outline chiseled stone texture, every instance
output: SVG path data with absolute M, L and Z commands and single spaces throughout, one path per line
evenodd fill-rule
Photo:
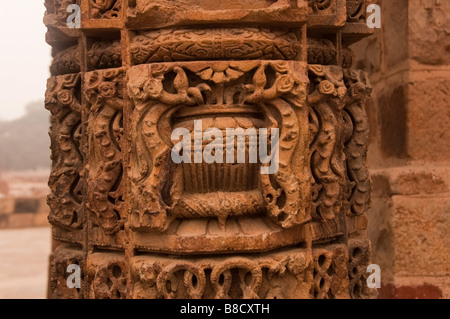
M 416 160 L 437 161 L 448 161 L 450 157 L 450 129 L 450 109 L 449 105 L 450 87 L 450 69 L 446 78 L 438 77 L 430 78 L 424 81 L 414 81 L 408 85 L 407 106 L 408 104 L 408 117 L 407 121 L 408 131 L 408 143 L 407 147 L 409 157 Z
M 395 255 L 395 259 L 394 270 L 400 275 L 410 274 L 413 275 L 444 275 L 450 273 L 450 241 L 447 235 L 450 224 L 448 213 L 450 209 L 450 199 L 447 197 L 433 197 L 395 196 L 391 198 L 394 211 L 393 220 Z

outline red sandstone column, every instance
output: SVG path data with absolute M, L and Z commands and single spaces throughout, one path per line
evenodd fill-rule
M 366 286 L 367 267 L 370 263 L 370 243 L 365 237 L 371 185 L 366 164 L 368 125 L 364 105 L 372 90 L 364 72 L 351 69 L 352 57 L 349 45 L 370 34 L 365 22 L 365 1 L 299 1 L 201 1 L 197 0 L 161 1 L 76 1 L 46 0 L 47 41 L 53 48 L 54 57 L 46 97 L 46 106 L 52 115 L 51 131 L 53 168 L 49 182 L 52 192 L 48 199 L 55 247 L 51 260 L 49 297 L 54 298 L 371 298 L 377 293 Z M 279 152 L 278 168 L 269 174 L 261 174 L 270 164 L 260 160 L 253 162 L 247 154 L 243 163 L 195 162 L 195 157 L 206 153 L 211 138 L 197 144 L 195 137 L 212 131 L 225 135 L 229 129 L 242 132 L 258 132 L 255 139 L 243 136 L 244 144 L 227 146 L 224 139 L 213 142 L 226 151 L 251 153 L 262 148 L 265 129 L 279 134 L 279 143 L 272 132 L 265 145 Z M 171 154 L 176 143 L 171 136 L 175 129 L 184 129 L 192 152 L 184 163 L 176 163 Z M 68 29 L 66 8 L 71 4 L 81 4 L 81 29 Z M 73 290 L 67 286 L 67 267 L 76 263 L 81 269 L 81 287 Z

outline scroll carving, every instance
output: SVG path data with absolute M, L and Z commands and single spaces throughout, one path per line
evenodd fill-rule
M 351 131 L 351 136 L 346 139 L 345 144 L 346 145 L 345 152 L 347 160 L 347 168 L 348 179 L 350 184 L 351 194 L 348 200 L 351 208 L 348 214 L 358 216 L 364 214 L 369 209 L 370 203 L 370 199 L 371 183 L 367 166 L 367 150 L 369 131 L 368 119 L 365 109 L 365 103 L 369 98 L 372 90 L 367 76 L 363 71 L 346 70 L 344 77 L 348 91 L 346 98 L 346 105 L 344 111 L 348 116 L 347 124 L 349 133 Z
M 230 258 L 225 261 L 209 261 L 205 259 L 200 260 L 182 261 L 167 259 L 144 257 L 135 257 L 132 268 L 132 279 L 136 284 L 136 288 L 133 292 L 133 298 L 159 298 L 178 299 L 183 298 L 196 299 L 200 298 L 215 299 L 236 299 L 286 298 L 287 294 L 294 294 L 300 298 L 311 298 L 313 271 L 313 267 L 311 255 L 307 251 L 297 250 L 289 254 L 276 254 L 254 259 L 246 258 Z M 280 290 L 283 284 L 288 284 L 285 291 Z
M 51 146 L 53 163 L 51 175 L 49 179 L 49 186 L 52 192 L 48 197 L 48 203 L 51 209 L 49 220 L 53 225 L 69 229 L 79 229 L 83 227 L 84 219 L 84 212 L 82 206 L 82 202 L 84 194 L 84 185 L 82 145 L 81 109 L 80 100 L 80 74 L 74 74 L 50 78 L 47 85 L 45 105 L 52 115 L 51 140 Z
M 67 19 L 69 15 L 67 11 L 68 6 L 74 4 L 81 5 L 81 0 L 55 0 L 51 1 L 47 0 L 45 3 L 47 10 L 44 20 L 45 24 L 51 26 L 66 27 Z
M 314 193 L 313 200 L 314 204 L 313 213 L 313 217 L 323 220 L 333 219 L 340 213 L 342 205 L 342 195 L 344 188 L 343 178 L 345 178 L 343 131 L 343 109 L 345 104 L 344 100 L 347 90 L 344 83 L 342 69 L 335 66 L 331 66 L 309 65 L 312 86 L 310 90 L 309 101 L 314 138 L 311 148 L 311 168 L 315 182 L 313 187 Z
M 347 17 L 347 21 L 352 22 L 363 22 L 365 21 L 366 13 L 366 6 L 367 8 L 366 0 L 346 0 Z
M 122 183 L 123 177 L 123 158 L 122 151 L 123 129 L 123 86 L 122 79 L 124 74 L 121 69 L 104 71 L 97 71 L 87 74 L 85 94 L 88 102 L 87 117 L 87 133 L 89 144 L 89 158 L 88 165 L 89 169 L 87 201 L 86 206 L 91 213 L 95 224 L 100 226 L 108 234 L 114 233 L 121 229 L 124 222 L 123 218 L 124 214 L 123 209 L 124 196 Z
M 326 249 L 318 249 L 314 251 L 314 299 L 344 299 L 349 297 L 348 289 L 349 283 L 347 275 L 348 252 L 345 246 L 336 246 Z

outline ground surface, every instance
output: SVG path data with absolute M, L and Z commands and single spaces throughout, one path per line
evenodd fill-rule
M 48 226 L 43 228 L 33 228 L 4 230 L 0 230 L 0 299 L 5 299 L 18 298 L 22 299 L 39 298 L 46 298 L 48 262 L 51 246 L 51 231 Z

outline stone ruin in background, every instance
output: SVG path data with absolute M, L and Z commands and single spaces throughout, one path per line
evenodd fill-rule
M 5 229 L 48 226 L 48 222 L 47 217 L 50 211 L 46 202 L 47 188 L 45 184 L 45 174 L 41 184 L 40 176 L 29 172 L 10 172 L 4 175 L 0 170 L 0 230 Z
M 366 0 L 241 0 L 237 1 L 185 0 L 176 1 L 160 0 L 46 0 L 47 42 L 52 46 L 54 59 L 46 95 L 46 107 L 52 114 L 51 134 L 53 167 L 49 182 L 52 192 L 48 199 L 54 242 L 50 269 L 49 298 L 368 298 L 376 296 L 376 290 L 366 287 L 367 267 L 370 263 L 370 243 L 365 237 L 371 185 L 366 162 L 368 126 L 364 105 L 371 91 L 366 74 L 352 68 L 352 53 L 348 46 L 371 34 L 366 24 Z M 272 175 L 261 175 L 259 169 L 264 163 L 218 164 L 175 164 L 171 159 L 171 131 L 184 126 L 194 135 L 195 119 L 203 120 L 203 130 L 214 127 L 225 132 L 226 128 L 279 128 L 279 171 Z M 81 265 L 83 287 L 74 290 L 67 287 L 67 267 L 71 264 Z M 68 29 L 66 6 L 75 3 L 81 6 L 81 29 Z M 245 146 L 247 151 L 259 146 L 247 139 Z
M 0 170 L 0 199 L 3 198 L 9 194 L 9 187 L 8 183 L 4 180 L 2 178 L 2 173 Z

